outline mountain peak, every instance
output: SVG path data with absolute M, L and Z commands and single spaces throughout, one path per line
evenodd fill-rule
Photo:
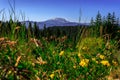
M 51 20 L 64 23 L 68 22 L 70 21 L 65 20 L 67 19 L 61 18 L 53 18 L 55 19 L 51 19 Z

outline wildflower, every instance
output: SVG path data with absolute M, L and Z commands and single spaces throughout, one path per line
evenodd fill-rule
M 94 61 L 96 61 L 96 59 L 94 58 L 91 59 Z
M 55 54 L 55 51 L 51 52 L 54 54 Z
M 50 73 L 50 78 L 53 79 L 55 75 L 54 74 L 53 72 L 51 75 Z
M 105 66 L 110 66 L 110 63 L 106 60 L 102 60 L 104 61 L 99 62 Z
M 79 59 L 81 56 L 81 54 L 79 52 L 78 55 Z
M 98 61 L 95 62 L 98 64 Z
M 81 48 L 84 50 L 85 50 L 88 48 L 86 47 Z
M 61 51 L 59 54 L 59 56 L 62 56 L 64 53 L 64 51 Z
M 74 64 L 73 68 L 76 69 L 76 66 Z
M 106 57 L 103 55 L 98 56 L 101 58 L 99 59 L 104 59 Z
M 32 66 L 35 66 L 35 63 L 32 63 Z
M 57 62 L 57 64 L 60 64 L 60 62 Z
M 80 66 L 85 67 L 88 65 L 89 60 L 87 59 L 82 59 L 80 63 L 79 64 Z
M 87 51 L 90 49 L 87 47 L 82 47 L 82 50 Z
M 8 70 L 8 74 L 11 74 L 12 73 L 11 69 L 9 72 Z

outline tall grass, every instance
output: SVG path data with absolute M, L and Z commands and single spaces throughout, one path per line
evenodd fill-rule
M 15 10 L 15 6 L 12 6 L 12 5 L 9 0 L 10 7 L 12 12 L 10 13 L 14 14 L 14 21 L 11 14 L 10 16 L 10 20 L 6 22 L 1 21 L 0 24 L 0 79 L 3 80 L 34 80 L 34 79 L 38 80 L 42 79 L 61 80 L 74 80 L 72 79 L 81 80 L 93 80 L 108 79 L 108 77 L 107 77 L 114 69 L 118 68 L 120 62 L 119 57 L 120 57 L 118 47 L 118 43 L 115 39 L 111 39 L 109 34 L 103 35 L 104 31 L 104 29 L 101 25 L 100 29 L 96 30 L 96 28 L 83 26 L 81 27 L 79 32 L 78 36 L 76 38 L 76 48 L 73 46 L 74 42 L 70 40 L 69 39 L 66 35 L 58 36 L 60 37 L 52 36 L 45 36 L 37 39 L 36 35 L 38 35 L 37 32 L 31 34 L 31 30 L 26 28 L 25 24 L 22 24 L 18 21 L 17 20 Z M 119 74 L 115 74 L 118 76 L 119 78 Z M 99 31 L 98 33 L 96 32 Z M 99 32 L 99 37 L 98 35 Z M 43 34 L 46 35 L 48 34 Z

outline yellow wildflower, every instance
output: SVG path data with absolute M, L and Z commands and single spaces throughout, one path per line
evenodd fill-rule
M 88 50 L 88 48 L 86 47 L 82 47 L 82 50 Z
M 101 58 L 99 59 L 104 59 L 106 57 L 103 55 L 98 56 Z
M 74 69 L 76 69 L 76 66 L 73 66 Z
M 96 59 L 94 58 L 91 59 L 94 61 L 96 61 Z
M 83 67 L 84 67 L 88 65 L 89 59 L 82 59 L 80 63 L 78 64 Z
M 103 64 L 105 66 L 110 66 L 110 65 L 109 61 L 105 60 L 104 60 L 99 63 Z
M 98 61 L 95 62 L 98 64 Z
M 53 79 L 55 75 L 52 73 L 51 75 L 50 73 L 50 78 Z
M 79 59 L 81 56 L 81 54 L 79 52 L 78 55 Z
M 55 51 L 53 51 L 53 54 L 55 54 Z
M 62 56 L 64 53 L 64 51 L 61 51 L 59 54 L 59 56 Z

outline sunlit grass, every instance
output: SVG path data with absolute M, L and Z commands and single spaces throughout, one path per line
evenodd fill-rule
M 120 78 L 119 74 L 120 69 L 119 66 L 120 62 L 120 58 L 119 49 L 118 50 L 119 44 L 118 46 L 119 41 L 114 39 L 111 39 L 109 34 L 102 35 L 102 31 L 103 29 L 98 30 L 99 32 L 95 29 L 94 29 L 90 27 L 81 27 L 78 33 L 79 36 L 75 36 L 76 32 L 74 35 L 69 35 L 70 31 L 71 33 L 71 28 L 66 34 L 61 32 L 58 28 L 53 31 L 57 33 L 56 34 L 46 29 L 46 28 L 42 30 L 39 30 L 37 26 L 26 28 L 25 24 L 22 24 L 18 21 L 19 22 L 13 21 L 11 17 L 10 20 L 6 22 L 1 21 L 0 24 L 0 80 L 39 80 L 43 79 L 47 80 L 51 79 L 52 80 L 99 80 L 108 79 L 111 74 L 112 74 L 111 79 L 118 78 Z M 113 77 L 113 72 L 115 71 L 118 70 L 117 74 L 117 77 Z M 54 35 L 50 35 L 47 33 L 50 33 Z M 99 37 L 97 33 L 100 33 Z M 76 38 L 77 40 L 74 39 Z

